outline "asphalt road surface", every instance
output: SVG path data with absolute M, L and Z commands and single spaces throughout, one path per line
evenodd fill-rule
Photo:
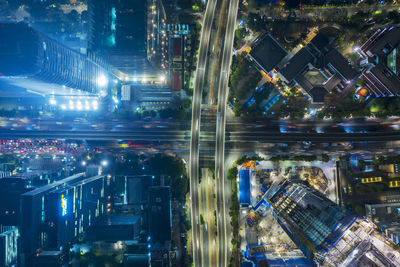
M 225 156 L 225 137 L 226 115 L 227 94 L 228 88 L 229 73 L 232 57 L 233 43 L 236 25 L 236 21 L 238 8 L 238 0 L 230 0 L 229 5 L 228 18 L 227 22 L 220 75 L 218 91 L 218 103 L 216 129 L 216 146 L 215 159 L 216 181 L 217 209 L 217 220 L 219 245 L 218 266 L 228 266 L 228 251 L 230 240 L 227 231 L 227 227 L 229 224 L 228 203 L 226 199 L 225 189 L 229 190 L 229 186 L 225 182 L 225 174 L 224 170 Z
M 189 174 L 190 184 L 190 210 L 192 225 L 192 240 L 193 262 L 194 266 L 202 266 L 202 245 L 200 242 L 201 229 L 200 228 L 199 200 L 198 183 L 199 185 L 199 154 L 200 132 L 201 107 L 203 86 L 206 64 L 207 64 L 209 47 L 208 47 L 217 0 L 209 0 L 206 7 L 201 35 L 200 38 L 200 49 L 196 72 L 192 104 L 192 116 L 190 138 Z

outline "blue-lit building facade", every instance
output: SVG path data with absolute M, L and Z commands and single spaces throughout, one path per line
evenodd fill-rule
M 305 256 L 317 265 L 332 266 L 356 266 L 355 264 L 362 264 L 358 266 L 372 266 L 368 264 L 375 264 L 383 266 L 398 266 L 400 263 L 400 254 L 393 243 L 379 234 L 376 226 L 370 220 L 354 216 L 345 212 L 336 204 L 300 180 L 285 180 L 276 191 L 268 197 L 268 201 L 274 211 L 274 215 L 280 225 L 297 246 L 301 249 Z M 375 256 L 370 258 L 371 253 Z
M 87 177 L 82 173 L 64 179 L 28 192 L 22 195 L 21 204 L 22 216 L 20 226 L 21 237 L 20 256 L 21 266 L 32 266 L 35 261 L 35 256 L 39 251 L 54 250 L 64 251 L 77 237 L 82 235 L 86 230 L 98 220 L 111 211 L 111 193 L 110 189 L 112 177 L 105 175 L 99 175 L 92 177 Z
M 18 242 L 19 234 L 18 227 L 12 226 L 4 226 L 0 225 L 0 267 L 9 266 L 11 266 L 17 263 L 18 247 Z
M 122 82 L 132 82 L 133 79 L 152 76 L 156 71 L 154 67 L 148 62 L 147 57 L 148 52 L 147 43 L 147 18 L 148 8 L 147 1 L 139 0 L 106 0 L 102 1 L 90 0 L 88 2 L 89 25 L 88 38 L 88 49 L 89 53 L 99 54 L 109 64 L 113 67 L 113 71 Z M 157 72 L 155 77 L 160 76 Z
M 139 0 L 105 0 L 101 1 L 95 0 L 88 0 L 88 10 L 90 19 L 89 28 L 88 49 L 95 51 L 100 51 L 108 53 L 131 53 L 140 56 L 145 56 L 146 52 L 147 34 L 146 35 L 147 25 L 146 19 L 147 9 L 147 1 Z
M 21 77 L 25 79 L 29 78 L 46 83 L 48 88 L 57 88 L 53 85 L 59 85 L 69 88 L 76 89 L 96 94 L 102 92 L 106 93 L 110 76 L 101 60 L 81 54 L 67 47 L 33 29 L 24 23 L 9 23 L 0 25 L 0 39 L 5 40 L 9 40 L 1 45 L 2 51 L 0 54 L 0 71 L 4 78 L 11 77 Z M 8 79 L 2 79 L 2 84 Z M 53 94 L 57 94 L 56 90 Z

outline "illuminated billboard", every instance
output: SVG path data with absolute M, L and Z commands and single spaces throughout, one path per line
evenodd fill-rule
M 61 198 L 61 204 L 62 212 L 62 216 L 65 216 L 67 213 L 67 199 L 63 197 L 65 196 L 62 193 Z

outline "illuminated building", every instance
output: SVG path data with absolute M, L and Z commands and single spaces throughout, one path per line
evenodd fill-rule
M 365 68 L 362 77 L 369 89 L 377 96 L 398 96 L 400 93 L 400 27 L 389 27 L 387 28 L 379 29 L 359 48 L 357 50 L 364 58 L 362 64 Z
M 100 175 L 89 177 L 82 173 L 64 179 L 41 187 L 26 193 L 22 195 L 21 204 L 21 208 L 22 216 L 20 226 L 21 237 L 20 258 L 28 266 L 33 262 L 37 251 L 50 250 L 57 250 L 62 251 L 67 248 L 69 243 L 73 241 L 84 233 L 88 227 L 92 225 L 98 220 L 111 211 L 109 196 L 112 177 L 105 175 Z
M 376 225 L 368 219 L 364 218 L 359 218 L 341 210 L 340 207 L 320 193 L 312 189 L 302 181 L 296 180 L 287 180 L 282 183 L 278 189 L 269 196 L 268 201 L 273 209 L 277 220 L 281 226 L 297 246 L 302 250 L 306 257 L 318 264 L 328 266 L 400 266 L 400 253 L 394 243 L 389 240 L 378 233 Z
M 124 53 L 134 54 L 138 56 L 146 56 L 146 16 L 147 6 L 146 1 L 138 0 L 105 0 L 101 1 L 95 0 L 88 0 L 88 10 L 90 18 L 88 45 L 88 49 L 95 51 L 109 52 L 113 54 Z
M 301 87 L 311 98 L 313 103 L 323 103 L 327 94 L 333 90 L 341 92 L 348 86 L 358 77 L 358 73 L 349 63 L 347 59 L 330 44 L 332 40 L 322 33 L 318 33 L 307 45 L 303 47 L 294 55 L 290 56 L 271 35 L 267 35 L 256 42 L 250 53 L 250 58 L 256 63 L 257 67 L 267 73 L 275 69 L 278 73 L 279 77 L 288 85 Z
M 66 88 L 77 89 L 91 93 L 98 93 L 107 88 L 108 74 L 107 70 L 100 65 L 100 60 L 90 58 L 64 46 L 56 41 L 44 35 L 23 23 L 8 23 L 6 24 L 0 24 L 0 39 L 8 41 L 2 43 L 0 54 L 1 84 L 2 87 L 10 92 L 16 90 L 20 87 L 41 92 L 45 95 L 52 94 L 68 94 Z
M 139 0 L 105 0 L 101 1 L 95 0 L 88 0 L 89 23 L 88 42 L 88 51 L 99 55 L 109 64 L 113 67 L 113 71 L 123 83 L 127 78 L 130 83 L 134 77 L 140 77 L 145 76 L 152 79 L 159 77 L 160 73 L 154 68 L 149 63 L 147 59 L 147 1 Z
M 17 263 L 18 243 L 18 239 L 19 235 L 18 228 L 13 226 L 5 227 L 0 226 L 0 266 L 11 266 Z

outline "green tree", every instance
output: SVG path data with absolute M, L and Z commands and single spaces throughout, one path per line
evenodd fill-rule
M 190 98 L 187 98 L 183 99 L 183 104 L 182 102 L 183 108 L 187 109 L 191 107 L 192 101 Z
M 238 170 L 236 166 L 233 167 L 228 170 L 227 177 L 228 180 L 232 180 L 236 179 L 236 178 L 238 174 Z
M 321 160 L 324 162 L 329 162 L 330 159 L 328 155 L 326 154 L 322 154 L 321 156 Z

